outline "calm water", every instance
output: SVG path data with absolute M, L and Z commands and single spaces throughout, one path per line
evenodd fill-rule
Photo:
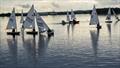
M 34 37 L 30 35 L 25 34 L 27 33 L 21 34 L 22 35 L 16 37 L 14 40 L 12 36 L 10 36 L 6 35 L 6 31 L 9 31 L 5 29 L 8 21 L 8 18 L 6 17 L 1 17 L 0 20 L 0 68 L 106 68 L 119 68 L 120 66 L 120 22 L 116 22 L 116 21 L 113 16 L 113 23 L 111 24 L 106 24 L 105 21 L 105 16 L 99 16 L 101 25 L 102 25 L 102 29 L 99 31 L 95 30 L 97 29 L 93 27 L 95 26 L 89 26 L 89 21 L 90 15 L 84 15 L 80 14 L 82 15 L 77 15 L 77 19 L 80 20 L 80 24 L 78 24 L 74 26 L 70 25 L 66 25 L 56 24 L 61 22 L 61 20 L 66 20 L 66 16 L 47 16 L 43 17 L 44 19 L 50 27 L 50 28 L 54 29 L 55 33 L 54 37 L 49 38 L 45 35 L 36 35 L 35 39 Z M 18 32 L 19 31 L 21 31 L 20 28 L 21 27 L 19 21 L 20 21 L 20 17 L 17 17 Z M 37 27 L 36 28 L 38 31 Z

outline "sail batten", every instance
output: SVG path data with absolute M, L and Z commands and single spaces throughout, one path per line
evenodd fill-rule
M 16 29 L 17 28 L 16 23 L 16 18 L 15 13 L 15 9 L 14 7 L 11 14 L 7 25 L 7 29 Z
M 97 13 L 95 6 L 96 5 L 94 5 L 91 15 L 90 24 L 88 25 L 94 25 L 99 24 L 99 21 Z

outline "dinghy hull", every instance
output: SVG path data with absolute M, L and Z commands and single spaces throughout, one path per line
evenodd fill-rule
M 79 24 L 79 21 L 73 21 L 74 24 Z
M 100 25 L 95 28 L 100 29 L 103 27 L 101 26 Z
M 74 21 L 69 21 L 74 24 L 79 24 L 79 21 L 73 20 Z
M 66 23 L 63 19 L 61 24 L 63 25 L 67 24 L 67 21 Z
M 70 21 L 70 24 L 79 24 L 79 21 Z
M 36 35 L 39 33 L 37 31 L 33 31 L 31 32 L 26 32 L 27 34 Z
M 7 32 L 7 35 L 20 35 L 20 32 Z
M 112 21 L 104 21 L 107 23 L 112 23 Z

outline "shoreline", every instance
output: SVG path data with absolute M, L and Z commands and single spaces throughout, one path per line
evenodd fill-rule
M 60 12 L 38 12 L 41 16 L 54 15 L 66 15 L 67 12 L 66 11 L 62 11 Z M 108 11 L 109 8 L 98 8 L 97 10 L 96 8 L 98 15 L 107 15 Z M 91 14 L 91 11 L 93 10 L 75 10 L 74 13 L 77 14 Z M 2 13 L 1 12 L 0 17 L 9 17 L 11 13 Z M 117 13 L 115 14 L 120 14 L 120 8 L 110 8 L 112 9 Z M 16 13 L 16 16 L 21 16 L 21 13 Z M 26 16 L 27 14 L 28 13 L 23 13 L 23 16 Z M 69 12 L 71 12 L 70 10 Z M 112 12 L 112 14 L 113 14 L 113 13 Z

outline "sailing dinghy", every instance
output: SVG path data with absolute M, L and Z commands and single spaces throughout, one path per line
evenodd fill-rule
M 79 21 L 76 21 L 76 19 L 73 9 L 71 9 L 71 19 L 70 23 L 77 24 L 79 24 Z
M 12 29 L 12 32 L 7 32 L 8 35 L 15 35 L 13 36 L 18 35 L 19 35 L 20 32 L 17 32 L 17 26 L 15 13 L 15 8 L 13 8 L 12 12 L 9 18 L 8 25 L 7 23 L 7 28 L 5 29 Z
M 39 33 L 42 33 L 47 32 L 48 36 L 50 36 L 54 35 L 54 30 L 51 30 L 42 18 L 37 12 L 35 9 L 36 19 L 36 20 L 38 27 Z
M 29 34 L 35 34 L 33 35 L 37 34 L 37 31 L 35 29 L 35 11 L 34 6 L 33 4 L 30 10 L 29 10 L 26 18 L 24 22 L 24 28 L 28 29 L 32 29 L 32 31 L 26 33 Z
M 66 23 L 63 19 L 62 22 L 63 25 L 71 23 L 70 22 L 70 16 L 68 11 L 67 10 L 66 19 Z
M 101 27 L 97 13 L 95 6 L 96 5 L 94 5 L 91 15 L 90 24 L 88 25 L 97 25 L 96 29 L 97 27 L 97 29 L 101 29 Z
M 111 16 L 111 8 L 109 8 L 108 13 L 106 19 L 106 21 L 104 22 L 108 23 L 112 23 Z

